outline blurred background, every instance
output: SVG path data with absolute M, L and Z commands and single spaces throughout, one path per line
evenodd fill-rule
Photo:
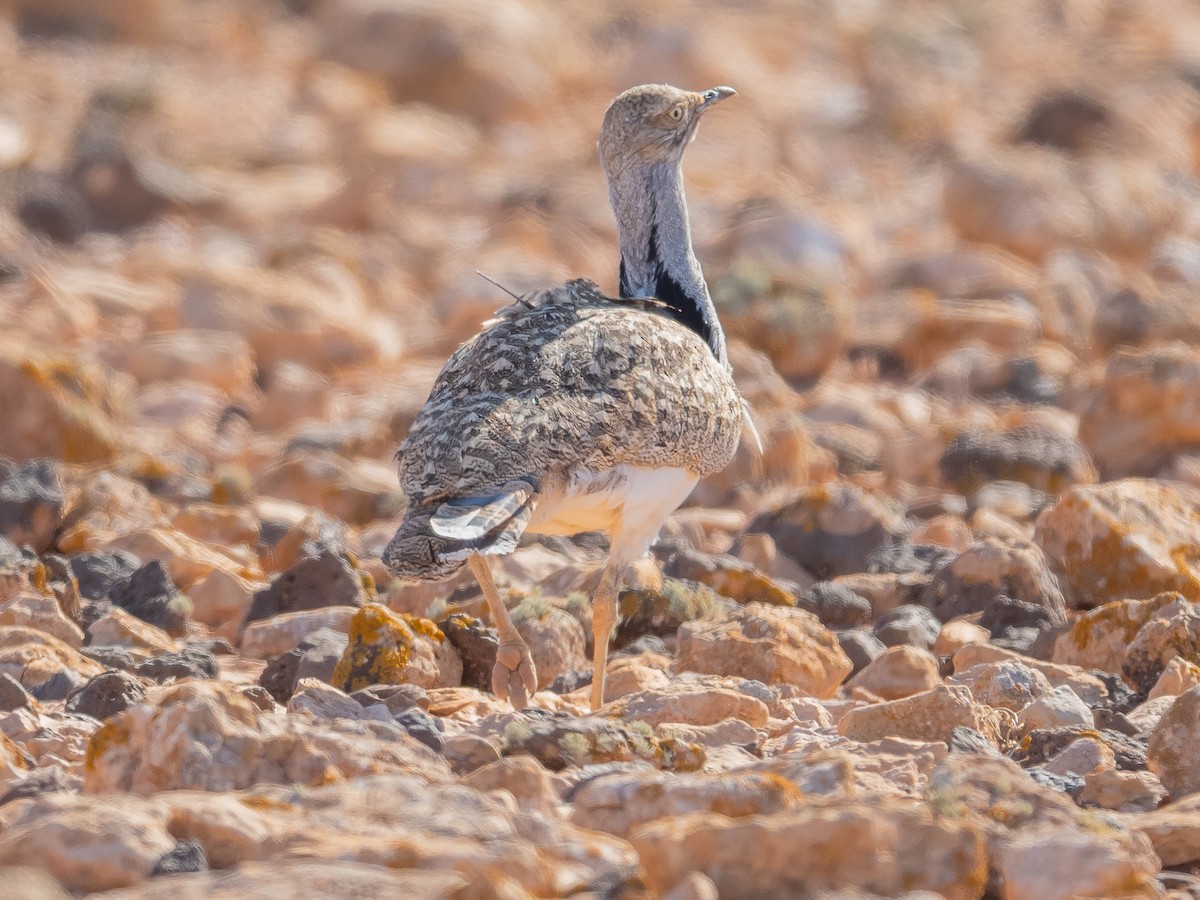
M 383 536 L 400 503 L 390 458 L 448 352 L 506 300 L 476 269 L 519 291 L 583 275 L 615 290 L 615 232 L 594 144 L 605 106 L 620 89 L 651 80 L 697 89 L 730 83 L 740 95 L 707 119 L 684 165 L 698 251 L 732 338 L 735 368 L 770 444 L 763 471 L 744 460 L 696 495 L 696 503 L 750 507 L 767 491 L 835 473 L 888 491 L 916 510 L 929 489 L 963 495 L 1006 472 L 956 472 L 945 452 L 964 432 L 1002 434 L 1033 426 L 1057 440 L 1065 460 L 1023 480 L 1037 492 L 1096 477 L 1163 474 L 1200 482 L 1200 424 L 1188 410 L 1200 381 L 1200 205 L 1200 5 L 1186 0 L 761 0 L 749 2 L 458 0 L 0 0 L 0 417 L 0 455 L 115 468 L 173 499 L 237 500 L 259 492 L 310 503 Z

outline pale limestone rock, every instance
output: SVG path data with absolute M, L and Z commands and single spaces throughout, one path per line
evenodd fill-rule
M 644 825 L 665 818 L 675 818 L 694 813 L 713 813 L 734 818 L 799 809 L 803 802 L 800 790 L 785 778 L 769 773 L 680 774 L 640 770 L 598 777 L 585 782 L 574 794 L 570 808 L 570 819 L 575 825 L 626 837 Z
M 1095 738 L 1081 737 L 1053 756 L 1046 764 L 1046 769 L 1054 774 L 1065 775 L 1071 774 L 1086 776 L 1102 771 L 1111 771 L 1115 769 L 1115 758 L 1111 747 L 1103 741 Z
M 263 712 L 232 686 L 217 682 L 192 681 L 156 691 L 146 703 L 136 704 L 106 721 L 90 738 L 83 790 L 94 793 L 121 790 L 144 794 L 173 789 L 234 790 L 262 782 L 316 784 L 379 772 L 413 772 L 433 782 L 447 779 L 449 770 L 443 759 L 390 723 L 339 720 L 313 723 L 300 718 Z
M 61 676 L 64 669 L 85 681 L 104 671 L 102 666 L 83 655 L 62 640 L 34 629 L 17 626 L 0 627 L 0 673 L 7 674 L 20 682 L 27 690 L 36 695 L 41 687 Z
M 963 646 L 973 643 L 987 643 L 991 638 L 990 632 L 978 625 L 962 619 L 955 619 L 945 623 L 940 631 L 932 649 L 934 656 L 951 655 Z
M 663 723 L 655 728 L 656 735 L 662 739 L 669 739 L 686 744 L 696 743 L 710 751 L 719 751 L 723 749 L 738 749 L 757 744 L 759 740 L 759 731 L 743 720 L 732 717 L 710 725 L 694 725 L 679 723 Z M 768 728 L 779 720 L 772 720 L 767 723 Z M 709 764 L 713 757 L 709 752 Z
M 936 818 L 927 809 L 908 800 L 887 800 L 870 804 L 840 801 L 795 811 L 733 819 L 716 813 L 698 813 L 654 822 L 636 831 L 630 838 L 639 853 L 651 890 L 667 891 L 693 871 L 700 860 L 722 897 L 752 897 L 770 900 L 817 895 L 826 890 L 854 888 L 888 897 L 923 888 L 954 899 L 980 896 L 987 877 L 982 834 L 972 826 Z
M 1126 599 L 1109 602 L 1081 614 L 1073 620 L 1069 628 L 1056 639 L 1052 661 L 1059 663 L 1099 669 L 1110 672 L 1120 672 L 1129 646 L 1139 631 L 1160 609 L 1173 604 L 1181 596 L 1172 592 L 1165 592 L 1145 600 Z
M 1084 775 L 1084 787 L 1078 798 L 1083 805 L 1124 812 L 1148 812 L 1156 809 L 1166 796 L 1166 792 L 1157 776 L 1147 771 L 1128 772 L 1105 768 Z M 1156 842 L 1156 851 L 1163 855 Z M 1197 830 L 1200 834 L 1200 821 Z
M 143 657 L 173 652 L 178 649 L 175 641 L 163 630 L 138 618 L 120 607 L 112 607 L 105 614 L 90 625 L 88 631 L 91 644 L 99 646 L 113 646 L 127 648 L 137 656 Z
M 77 649 L 83 644 L 83 631 L 64 614 L 55 596 L 28 592 L 23 592 L 0 605 L 0 627 L 19 626 L 34 629 L 54 636 L 70 646 Z
M 1152 880 L 1159 870 L 1159 862 L 1149 838 L 1139 832 L 1098 832 L 1047 827 L 1019 831 L 1011 837 L 994 862 L 1003 881 L 1005 900 L 1073 900 L 1082 897 L 1154 896 Z
M 645 722 L 652 726 L 673 722 L 697 725 L 715 724 L 729 718 L 741 719 L 753 727 L 765 726 L 771 713 L 763 701 L 739 690 L 732 684 L 724 685 L 719 677 L 693 681 L 677 679 L 662 688 L 643 691 L 628 695 L 606 706 L 603 713 L 630 722 Z
M 1040 672 L 1053 687 L 1067 685 L 1087 704 L 1095 704 L 1108 696 L 1108 689 L 1100 679 L 1077 666 L 1046 662 L 1021 655 L 1007 649 L 989 644 L 968 644 L 954 653 L 953 660 L 955 672 L 962 672 L 976 665 L 1014 659 Z
M 199 541 L 220 546 L 231 552 L 244 549 L 252 552 L 259 542 L 261 525 L 260 520 L 252 508 L 239 506 L 225 506 L 208 503 L 190 503 L 171 515 L 171 525 L 177 530 Z
M 110 541 L 104 549 L 118 549 L 128 551 L 143 561 L 160 560 L 169 572 L 172 580 L 182 591 L 187 592 L 198 581 L 219 568 L 248 579 L 264 581 L 263 573 L 255 566 L 251 567 L 214 545 L 199 541 L 179 531 L 165 528 L 149 528 L 124 533 Z
M 187 591 L 193 607 L 192 619 L 214 628 L 244 619 L 255 592 L 268 586 L 267 582 L 247 579 L 225 569 L 216 569 L 199 579 Z
M 868 664 L 846 684 L 847 690 L 861 689 L 885 700 L 894 700 L 929 690 L 941 683 L 937 659 L 929 652 L 920 648 L 905 644 L 890 648 Z
M 1180 657 L 1174 657 L 1168 661 L 1161 675 L 1147 694 L 1147 699 L 1152 700 L 1164 696 L 1177 696 L 1200 684 L 1200 667 L 1193 662 L 1187 661 Z
M 12 784 L 26 776 L 35 766 L 35 761 L 12 740 L 3 728 L 3 720 L 13 715 L 9 714 L 0 715 L 0 793 L 6 791 Z
M 1051 689 L 1048 679 L 1039 671 L 1027 665 L 1019 659 L 1003 659 L 999 661 L 976 665 L 962 672 L 958 672 L 950 678 L 951 683 L 967 685 L 977 701 L 986 705 L 1018 712 L 1035 699 Z
M 1153 729 L 1147 749 L 1148 769 L 1158 776 L 1174 801 L 1200 791 L 1200 686 L 1189 690 L 1174 700 Z
M 693 871 L 688 874 L 664 895 L 663 900 L 720 900 L 720 896 L 716 886 L 708 876 L 701 872 Z
M 1194 794 L 1160 807 L 1145 806 L 1146 811 L 1127 816 L 1125 820 L 1131 828 L 1135 828 L 1149 838 L 1163 866 L 1179 866 L 1200 860 L 1200 795 Z M 1161 799 L 1162 785 L 1156 785 Z M 1153 796 L 1153 785 L 1149 794 Z
M 1017 716 L 1018 727 L 1023 733 L 1038 729 L 1049 729 L 1074 726 L 1093 727 L 1094 722 L 1091 710 L 1070 688 L 1064 685 L 1045 692 L 1022 709 Z
M 1173 659 L 1180 658 L 1193 663 L 1200 661 L 1200 610 L 1194 604 L 1179 600 L 1159 609 L 1138 632 L 1130 643 L 1119 671 L 1135 690 L 1148 692 L 1159 679 L 1167 664 Z
M 88 551 L 99 552 L 116 536 L 165 524 L 167 520 L 164 504 L 154 496 L 140 483 L 103 470 L 84 483 L 77 500 L 67 512 L 57 542 L 59 551 L 67 554 Z
M 606 679 L 604 701 L 608 703 L 628 695 L 642 691 L 655 691 L 666 687 L 670 681 L 670 674 L 656 667 L 631 663 L 610 665 Z M 582 690 L 590 691 L 590 687 Z
M 1140 731 L 1141 735 L 1146 735 L 1156 727 L 1164 715 L 1174 704 L 1177 698 L 1167 695 L 1142 703 L 1126 714 L 1127 720 Z
M 462 778 L 462 783 L 474 789 L 486 792 L 504 790 L 512 794 L 520 810 L 532 810 L 547 816 L 555 817 L 559 815 L 560 802 L 550 772 L 531 756 L 514 756 L 501 759 L 477 769 Z
M 309 633 L 325 627 L 347 634 L 356 608 L 347 606 L 335 606 L 280 614 L 271 618 L 250 623 L 243 631 L 240 645 L 242 654 L 252 659 L 270 659 L 295 648 Z
M 1191 599 L 1200 599 L 1200 568 L 1188 555 L 1175 552 L 1178 547 L 1200 544 L 1200 491 L 1142 479 L 1125 480 L 1073 487 L 1039 517 L 1035 539 L 1042 547 L 1072 607 L 1090 609 L 1111 601 L 1129 598 L 1148 598 L 1165 591 L 1178 591 Z
M 165 806 L 152 804 L 116 804 L 109 798 L 82 798 L 71 794 L 51 793 L 42 796 L 20 811 L 0 837 L 0 865 L 36 865 L 67 887 L 80 892 L 99 891 L 136 884 L 147 879 L 158 860 L 176 844 L 168 829 L 169 815 Z
M 393 716 L 383 704 L 376 704 L 369 707 L 365 707 L 345 693 L 326 683 L 313 678 L 301 678 L 296 687 L 296 691 L 288 701 L 287 710 L 289 714 L 303 712 L 310 714 L 317 719 L 346 719 L 354 721 L 372 720 L 391 723 Z
M 923 585 L 928 582 L 928 576 L 907 574 L 861 572 L 843 575 L 834 578 L 833 583 L 846 588 L 866 598 L 871 605 L 873 619 L 877 619 L 902 605 L 913 602 L 914 596 L 918 596 Z
M 839 733 L 846 737 L 865 742 L 892 736 L 916 740 L 949 742 L 951 733 L 956 726 L 966 726 L 978 731 L 997 745 L 1005 728 L 1005 720 L 997 710 L 975 703 L 967 687 L 955 685 L 939 685 L 930 690 L 905 698 L 850 710 L 838 722 Z
M 851 670 L 851 664 L 841 649 L 835 636 L 821 625 L 815 616 L 802 610 L 754 603 L 730 612 L 717 621 L 706 620 L 684 623 L 678 631 L 677 670 L 742 676 L 773 684 L 792 684 L 817 697 L 830 697 Z
M 225 331 L 209 331 L 198 329 L 179 329 L 149 336 L 137 345 L 136 351 L 129 353 L 116 363 L 143 384 L 181 379 L 213 386 L 232 396 L 249 396 L 253 393 L 254 362 L 250 347 L 242 336 Z
M 39 708 L 24 707 L 7 713 L 0 713 L 0 733 L 12 739 L 24 755 L 32 759 L 39 768 L 57 764 L 73 769 L 84 763 L 90 740 L 98 725 L 96 721 L 88 717 Z

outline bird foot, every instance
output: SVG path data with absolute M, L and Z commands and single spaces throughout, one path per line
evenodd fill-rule
M 528 646 L 522 641 L 513 641 L 500 644 L 492 674 L 492 691 L 499 698 L 509 700 L 514 709 L 524 709 L 528 704 L 529 697 L 535 693 L 537 688 L 537 679 L 536 670 Z

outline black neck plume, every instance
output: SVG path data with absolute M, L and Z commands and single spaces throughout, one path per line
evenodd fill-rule
M 690 297 L 679 283 L 668 271 L 659 253 L 657 226 L 651 226 L 646 260 L 655 276 L 654 298 L 667 305 L 676 321 L 698 334 L 716 353 L 712 325 L 705 314 L 701 299 Z M 628 281 L 624 258 L 620 264 L 620 293 L 623 298 L 630 298 L 635 295 Z

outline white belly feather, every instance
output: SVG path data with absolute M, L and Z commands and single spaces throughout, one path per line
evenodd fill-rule
M 614 539 L 611 558 L 630 562 L 645 553 L 668 517 L 688 496 L 698 481 L 697 474 L 682 468 L 654 468 L 620 465 L 602 472 L 579 470 L 561 483 L 546 486 L 540 494 L 526 531 L 547 535 L 571 535 L 592 531 L 604 533 Z

